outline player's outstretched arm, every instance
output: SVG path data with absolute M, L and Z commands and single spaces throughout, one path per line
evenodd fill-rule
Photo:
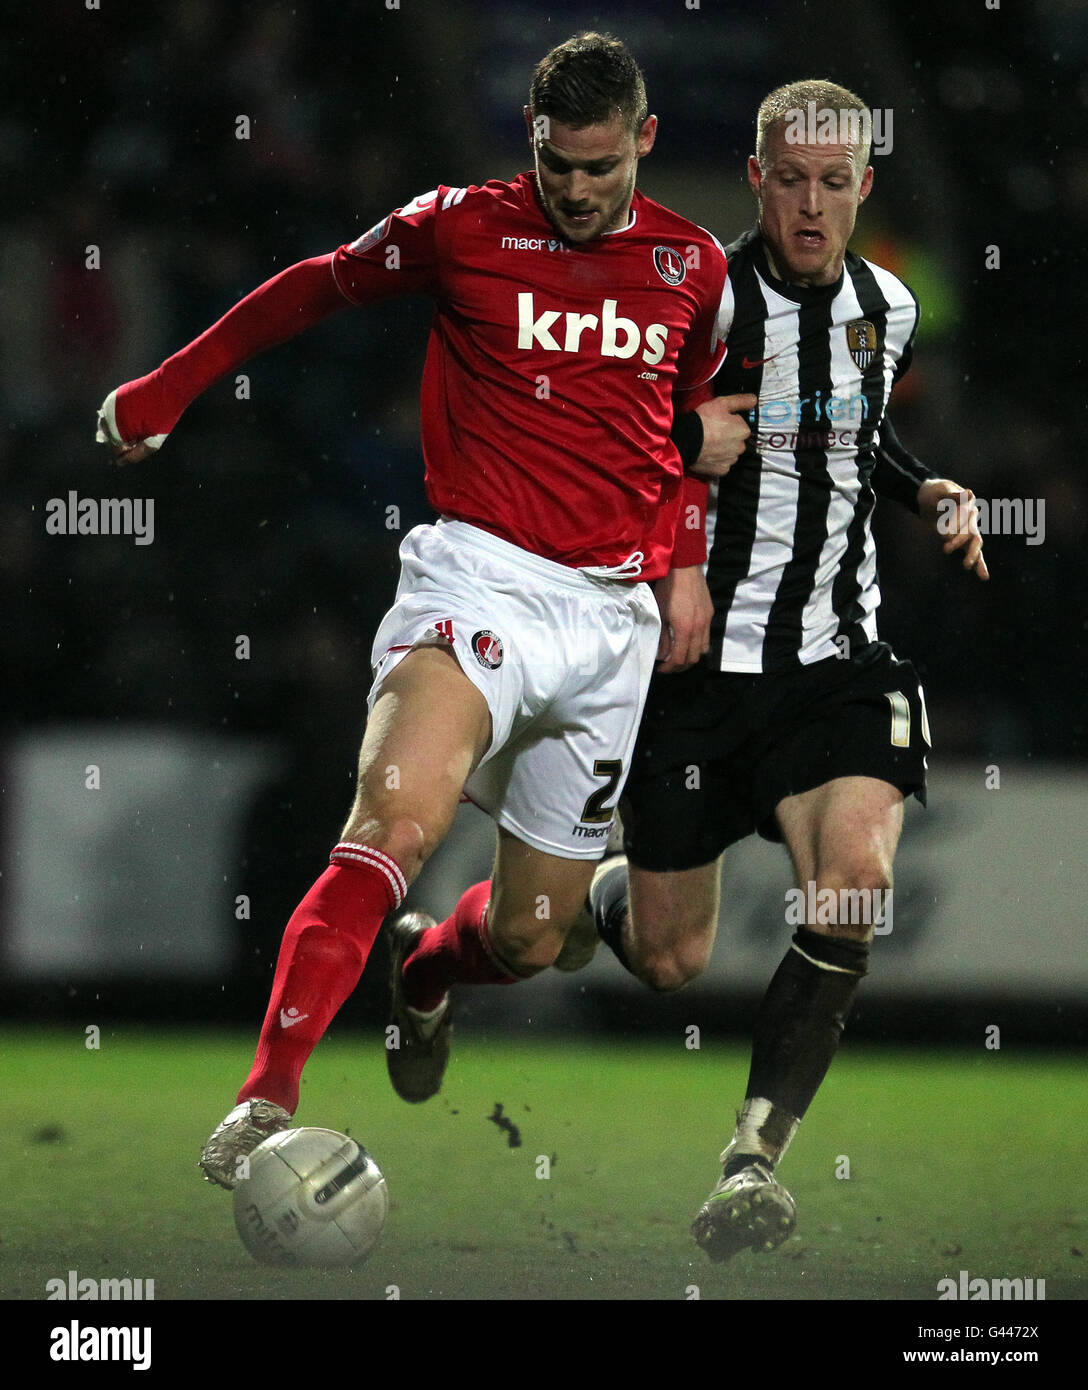
M 949 479 L 928 479 L 918 488 L 918 507 L 921 518 L 935 529 L 944 540 L 943 551 L 947 554 L 963 549 L 963 568 L 973 571 L 982 581 L 989 580 L 989 572 L 983 553 L 983 540 L 979 527 L 979 512 L 973 491 Z
M 160 447 L 187 406 L 214 381 L 253 356 L 296 335 L 349 304 L 333 276 L 331 253 L 291 266 L 247 295 L 215 324 L 148 375 L 111 390 L 99 411 L 96 440 L 107 445 L 120 465 L 140 462 Z

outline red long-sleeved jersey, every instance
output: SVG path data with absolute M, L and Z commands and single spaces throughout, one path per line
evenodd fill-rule
M 532 173 L 511 182 L 438 189 L 415 199 L 337 252 L 292 266 L 245 298 L 215 325 L 149 375 L 119 388 L 114 406 L 117 434 L 128 442 L 168 433 L 184 409 L 208 384 L 255 353 L 286 339 L 348 303 L 363 305 L 411 292 L 429 294 L 436 305 L 421 390 L 421 431 L 428 495 L 437 512 L 480 526 L 534 553 L 576 567 L 613 567 L 638 554 L 637 577 L 651 580 L 668 570 L 684 486 L 680 460 L 668 434 L 674 407 L 715 373 L 723 353 L 714 328 L 726 276 L 725 255 L 712 235 L 635 191 L 627 226 L 576 247 L 558 237 L 541 207 Z M 679 539 L 687 564 L 696 560 L 690 534 Z

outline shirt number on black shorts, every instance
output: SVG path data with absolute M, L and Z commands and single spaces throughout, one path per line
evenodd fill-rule
M 884 692 L 891 706 L 891 744 L 896 747 L 909 748 L 910 742 L 911 713 L 908 697 L 901 691 Z M 932 746 L 927 712 L 923 693 L 920 685 L 918 689 L 922 735 L 927 746 Z
M 614 814 L 614 807 L 608 807 L 604 804 L 612 797 L 617 788 L 622 771 L 622 760 L 603 760 L 599 759 L 594 761 L 593 772 L 594 777 L 604 777 L 608 779 L 607 784 L 590 795 L 586 802 L 580 819 L 581 823 L 600 824 L 612 821 Z

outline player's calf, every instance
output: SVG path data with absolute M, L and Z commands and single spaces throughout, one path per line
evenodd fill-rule
M 387 1040 L 387 1064 L 392 1085 L 401 1098 L 417 1104 L 438 1093 L 449 1061 L 452 1021 L 449 993 L 454 984 L 509 984 L 536 972 L 528 969 L 520 975 L 493 943 L 489 920 L 493 884 L 485 880 L 464 892 L 452 915 L 440 924 L 421 913 L 408 912 L 392 926 L 391 1025 Z
M 402 902 L 408 886 L 401 868 L 391 856 L 361 843 L 343 841 L 333 849 L 329 866 L 310 889 L 292 915 L 281 942 L 271 992 L 251 1071 L 236 1098 L 237 1102 L 259 1099 L 273 1102 L 291 1115 L 298 1106 L 300 1073 L 343 1002 L 354 990 L 385 916 Z
M 596 861 L 566 858 L 545 852 L 500 829 L 499 846 L 487 915 L 487 938 L 494 956 L 517 978 L 529 978 L 554 964 L 560 955 L 569 932 L 579 915 L 598 866 Z

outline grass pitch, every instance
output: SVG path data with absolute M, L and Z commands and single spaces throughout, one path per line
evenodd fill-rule
M 387 1177 L 393 1205 L 383 1239 L 367 1264 L 355 1270 L 281 1271 L 254 1265 L 234 1233 L 230 1196 L 202 1181 L 195 1163 L 203 1140 L 226 1111 L 251 1059 L 251 1035 L 104 1028 L 97 1049 L 76 1026 L 48 1033 L 10 1030 L 0 1034 L 0 1148 L 5 1194 L 0 1250 L 0 1297 L 41 1301 L 50 1277 L 154 1278 L 156 1300 L 382 1299 L 601 1300 L 936 1299 L 938 1280 L 968 1270 L 972 1276 L 1045 1279 L 1047 1300 L 1085 1297 L 1088 1235 L 1082 1200 L 1082 1117 L 1088 1110 L 1088 1075 L 1075 1055 L 843 1048 L 779 1173 L 799 1203 L 798 1233 L 779 1251 L 712 1265 L 689 1237 L 690 1220 L 717 1177 L 717 1154 L 729 1136 L 747 1076 L 747 1048 L 705 1042 L 697 1052 L 671 1042 L 510 1041 L 459 1036 L 443 1094 L 421 1107 L 400 1103 L 387 1083 L 380 1036 L 328 1036 L 308 1064 L 297 1122 L 348 1131 L 375 1154 Z

